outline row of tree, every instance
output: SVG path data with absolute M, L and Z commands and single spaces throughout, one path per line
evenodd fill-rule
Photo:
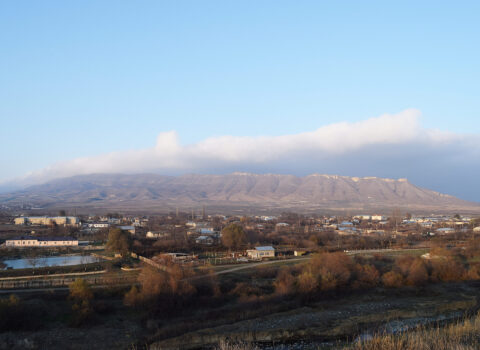
M 476 263 L 467 263 L 462 255 L 453 254 L 445 250 L 437 250 L 432 252 L 429 260 L 420 257 L 404 256 L 397 259 L 392 263 L 380 257 L 371 261 L 360 258 L 356 259 L 342 252 L 330 253 L 323 253 L 313 258 L 300 268 L 284 268 L 280 270 L 274 283 L 276 292 L 280 294 L 294 294 L 311 295 L 324 292 L 353 289 L 364 289 L 379 286 L 394 288 L 405 286 L 420 286 L 430 283 L 480 279 L 480 265 Z

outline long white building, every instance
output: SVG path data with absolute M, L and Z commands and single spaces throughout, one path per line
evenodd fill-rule
M 6 247 L 50 247 L 73 246 L 78 246 L 78 240 L 71 237 L 39 237 L 24 236 L 6 240 Z
M 29 217 L 19 217 L 14 219 L 14 223 L 17 225 L 51 225 L 53 224 L 67 226 L 79 226 L 80 222 L 79 218 L 71 216 L 64 216 L 54 217 L 42 216 L 36 217 L 33 216 Z

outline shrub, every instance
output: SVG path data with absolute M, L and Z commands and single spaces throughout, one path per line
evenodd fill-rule
M 404 285 L 404 280 L 402 274 L 399 273 L 394 271 L 390 271 L 385 273 L 382 277 L 382 281 L 385 286 L 391 288 L 396 288 L 400 287 Z
M 313 274 L 312 272 L 308 271 L 304 271 L 298 276 L 297 281 L 298 291 L 302 294 L 311 294 L 318 290 L 318 283 L 317 279 Z
M 418 259 L 414 259 L 408 271 L 408 275 L 406 279 L 407 284 L 413 286 L 418 286 L 426 284 L 428 281 L 429 276 L 425 264 L 421 258 L 416 258 Z
M 137 287 L 138 286 L 133 285 L 129 291 L 125 294 L 124 299 L 124 305 L 131 307 L 136 307 L 140 305 L 142 300 L 142 297 Z
M 431 277 L 432 281 L 442 281 L 446 282 L 462 280 L 465 276 L 466 272 L 464 266 L 452 258 L 447 258 L 443 259 L 436 259 L 431 261 L 431 270 L 432 268 Z
M 380 275 L 378 271 L 374 266 L 369 264 L 363 265 L 357 264 L 355 267 L 355 279 L 353 283 L 353 288 L 370 288 L 374 287 L 379 283 L 379 279 Z
M 295 289 L 295 277 L 293 276 L 288 268 L 283 268 L 279 270 L 276 280 L 274 282 L 274 286 L 276 294 L 285 295 L 294 293 Z

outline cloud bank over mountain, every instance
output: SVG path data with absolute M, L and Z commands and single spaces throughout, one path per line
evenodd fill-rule
M 316 130 L 293 135 L 250 137 L 225 136 L 209 138 L 194 144 L 182 144 L 176 131 L 163 132 L 157 137 L 156 144 L 151 148 L 102 154 L 92 157 L 79 158 L 55 164 L 14 180 L 15 184 L 24 185 L 37 184 L 56 178 L 95 173 L 152 173 L 171 174 L 198 173 L 226 173 L 236 171 L 244 171 L 260 173 L 285 173 L 299 175 L 313 173 L 336 174 L 351 176 L 373 176 L 397 178 L 406 177 L 418 185 L 458 196 L 465 199 L 480 201 L 480 189 L 476 189 L 476 179 L 479 175 L 480 143 L 478 135 L 463 135 L 437 130 L 422 128 L 420 121 L 420 111 L 412 109 L 395 114 L 386 114 L 354 123 L 342 122 L 323 126 Z

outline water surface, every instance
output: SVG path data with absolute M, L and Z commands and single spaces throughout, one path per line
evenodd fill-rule
M 44 257 L 14 259 L 1 261 L 7 266 L 3 269 L 13 268 L 11 269 L 39 268 L 41 267 L 64 266 L 69 266 L 85 264 L 93 263 L 101 261 L 101 259 L 97 257 L 88 255 L 88 256 L 75 255 L 71 256 Z

